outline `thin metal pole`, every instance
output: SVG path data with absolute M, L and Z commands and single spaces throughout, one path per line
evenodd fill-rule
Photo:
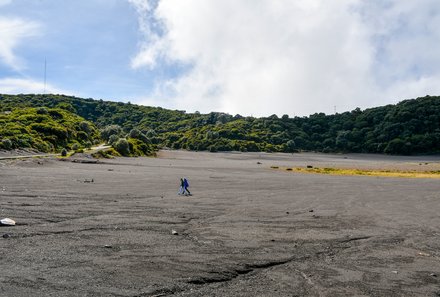
M 46 79 L 47 63 L 46 59 L 45 57 L 44 72 L 44 94 L 46 94 Z

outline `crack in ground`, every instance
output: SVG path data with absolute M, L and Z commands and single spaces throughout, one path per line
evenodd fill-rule
M 288 263 L 297 258 L 292 257 L 287 259 L 282 260 L 278 260 L 261 263 L 247 264 L 242 267 L 228 271 L 216 272 L 216 275 L 209 277 L 200 277 L 187 281 L 188 284 L 203 285 L 212 283 L 225 282 L 230 281 L 236 278 L 241 275 L 245 275 L 257 270 L 266 269 L 274 267 Z

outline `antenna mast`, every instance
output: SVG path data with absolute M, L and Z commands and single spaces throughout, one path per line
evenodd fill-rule
M 47 64 L 46 59 L 45 57 L 44 70 L 44 93 L 42 94 L 46 94 L 46 76 Z

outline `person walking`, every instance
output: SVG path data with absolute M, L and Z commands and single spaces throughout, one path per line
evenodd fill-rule
M 182 178 L 180 178 L 180 187 L 178 193 L 178 195 L 183 195 L 185 191 L 184 186 L 184 179 Z
M 187 192 L 189 196 L 190 194 L 190 196 L 192 195 L 188 189 L 189 185 L 189 183 L 187 179 L 185 178 L 183 178 L 183 184 L 184 188 L 183 193 Z

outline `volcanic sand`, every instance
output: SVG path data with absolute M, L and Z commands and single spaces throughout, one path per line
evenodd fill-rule
M 0 227 L 0 296 L 289 296 L 440 296 L 440 184 L 438 179 L 415 179 L 357 176 L 335 176 L 297 173 L 270 169 L 271 166 L 297 167 L 302 166 L 376 169 L 439 170 L 440 157 L 395 157 L 363 155 L 281 154 L 247 153 L 210 153 L 175 151 L 162 151 L 157 158 L 119 158 L 91 164 L 50 159 L 5 160 L 0 162 L 0 218 L 13 218 L 18 224 L 12 227 Z M 188 177 L 193 196 L 177 196 L 180 177 Z

